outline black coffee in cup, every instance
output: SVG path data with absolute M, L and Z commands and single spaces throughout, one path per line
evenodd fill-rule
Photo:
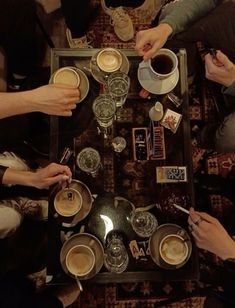
M 151 65 L 153 69 L 155 72 L 163 75 L 165 74 L 169 74 L 172 70 L 174 66 L 174 64 L 171 58 L 167 55 L 163 54 L 160 54 L 151 60 Z

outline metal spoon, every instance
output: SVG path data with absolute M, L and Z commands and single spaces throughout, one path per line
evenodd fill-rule
M 83 291 L 83 288 L 81 283 L 77 276 L 75 274 L 75 279 L 77 283 L 78 287 L 81 292 Z

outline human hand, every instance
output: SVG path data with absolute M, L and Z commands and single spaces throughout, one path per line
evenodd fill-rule
M 52 115 L 63 116 L 72 116 L 72 110 L 76 108 L 76 104 L 80 98 L 80 92 L 78 88 L 72 87 L 68 85 L 58 84 L 50 84 L 35 89 L 30 91 L 25 92 L 32 104 L 35 111 L 42 112 L 46 114 Z
M 235 66 L 228 58 L 225 54 L 220 51 L 216 51 L 216 57 L 211 56 L 213 55 L 207 54 L 205 57 L 205 62 L 206 78 L 221 84 L 227 87 L 231 85 L 235 80 Z
M 209 251 L 215 254 L 224 260 L 228 258 L 235 258 L 235 243 L 217 219 L 211 216 L 206 213 L 201 212 L 197 212 L 191 207 L 189 214 L 188 222 L 190 227 L 192 231 L 192 234 L 198 247 Z
M 43 189 L 48 188 L 52 185 L 58 183 L 58 182 L 67 181 L 72 177 L 71 169 L 67 166 L 54 163 L 52 163 L 47 166 L 43 168 L 39 169 L 34 173 L 32 175 L 32 181 L 31 185 L 39 189 Z
M 136 43 L 135 48 L 139 55 L 143 56 L 144 61 L 154 57 L 159 49 L 165 44 L 168 38 L 171 34 L 173 30 L 172 30 L 171 26 L 165 23 L 161 23 L 157 27 L 139 31 L 136 36 Z

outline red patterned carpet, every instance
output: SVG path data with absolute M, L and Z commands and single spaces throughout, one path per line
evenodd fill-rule
M 207 277 L 203 283 L 190 281 L 186 283 L 161 283 L 163 284 L 148 282 L 127 284 L 117 285 L 119 284 L 107 285 L 94 285 L 86 289 L 81 295 L 78 301 L 71 307 L 79 307 L 84 308 L 88 307 L 93 308 L 103 307 L 108 308 L 134 308 L 141 307 L 145 308 L 158 307 L 171 307 L 198 308 L 203 307 L 205 297 L 203 292 L 210 281 L 213 274 L 212 267 L 215 271 L 220 264 L 216 257 L 201 251 L 200 255 L 201 265 L 201 278 Z M 209 174 L 218 174 L 224 176 L 233 168 L 235 155 L 220 155 L 216 153 L 208 154 L 208 151 L 202 149 L 193 143 L 193 153 L 194 171 L 203 170 Z M 89 37 L 93 39 L 93 47 L 105 47 L 110 46 L 118 48 L 132 48 L 135 44 L 134 40 L 126 43 L 120 41 L 115 34 L 111 25 L 109 16 L 102 11 L 88 33 Z M 215 108 L 213 100 L 205 90 L 203 97 L 198 91 L 194 85 L 190 86 L 190 117 L 192 121 L 192 129 L 196 125 L 208 122 L 214 116 Z M 216 216 L 223 215 L 224 208 L 231 207 L 231 202 L 223 197 L 218 195 L 211 195 L 210 200 L 213 210 Z M 128 13 L 131 17 L 136 31 L 149 27 L 151 18 L 142 19 L 136 10 L 128 9 Z M 161 302 L 171 298 L 175 298 L 171 304 Z M 177 301 L 181 296 L 187 299 Z M 100 1 L 93 1 L 97 3 Z
M 77 301 L 70 307 L 83 308 L 150 308 L 154 307 L 183 308 L 202 308 L 205 300 L 206 289 L 216 283 L 214 279 L 216 271 L 221 268 L 221 263 L 215 256 L 200 250 L 200 282 L 193 281 L 173 283 L 168 282 L 162 283 L 145 282 L 139 283 L 103 285 L 90 285 L 86 287 Z M 213 95 L 208 91 L 206 81 L 200 76 L 201 80 L 193 79 L 197 81 L 190 85 L 190 111 L 189 115 L 191 120 L 192 134 L 205 124 L 214 119 L 216 115 L 215 101 Z M 194 139 L 192 139 L 193 160 L 193 164 L 195 175 L 199 173 L 215 174 L 226 178 L 234 169 L 235 163 L 235 154 L 220 154 L 202 149 L 198 146 Z M 91 45 L 96 48 L 107 47 L 111 46 L 115 48 L 133 48 L 135 43 L 134 39 L 128 42 L 121 42 L 114 33 L 113 27 L 110 23 L 110 17 L 101 10 L 96 20 L 91 26 L 88 33 L 88 40 L 91 40 Z M 215 216 L 223 220 L 224 215 L 229 213 L 233 205 L 231 201 L 220 195 L 210 195 L 208 200 L 211 213 Z M 128 8 L 127 10 L 133 22 L 135 31 L 149 27 L 152 16 L 147 16 L 135 9 Z M 93 0 L 93 4 L 99 4 L 101 0 Z M 169 303 L 170 298 L 173 302 Z

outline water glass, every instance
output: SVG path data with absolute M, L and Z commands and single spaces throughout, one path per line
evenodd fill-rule
M 136 233 L 138 235 L 141 237 L 145 238 L 146 237 L 150 237 L 158 226 L 158 224 L 157 220 L 155 216 L 149 212 L 145 211 L 135 211 L 132 215 L 131 220 L 131 224 L 133 229 Z
M 94 177 L 97 175 L 98 171 L 101 166 L 101 158 L 99 152 L 93 148 L 89 147 L 87 147 L 78 153 L 76 161 L 79 168 L 83 171 L 87 173 L 92 175 Z
M 110 95 L 106 94 L 102 94 L 98 96 L 93 103 L 93 104 L 92 108 L 97 121 L 101 128 L 102 127 L 108 127 L 112 125 L 114 117 L 116 111 L 116 107 L 115 103 Z
M 110 272 L 117 273 L 121 273 L 126 270 L 127 267 L 129 262 L 129 257 L 126 249 L 123 243 L 122 237 L 118 236 L 120 235 L 113 234 L 108 243 L 105 250 L 104 260 L 104 264 L 108 271 Z
M 127 97 L 130 85 L 130 79 L 128 75 L 122 72 L 115 72 L 111 74 L 110 74 L 107 80 L 107 84 L 109 93 L 115 102 L 116 103 L 116 107 L 122 107 Z

